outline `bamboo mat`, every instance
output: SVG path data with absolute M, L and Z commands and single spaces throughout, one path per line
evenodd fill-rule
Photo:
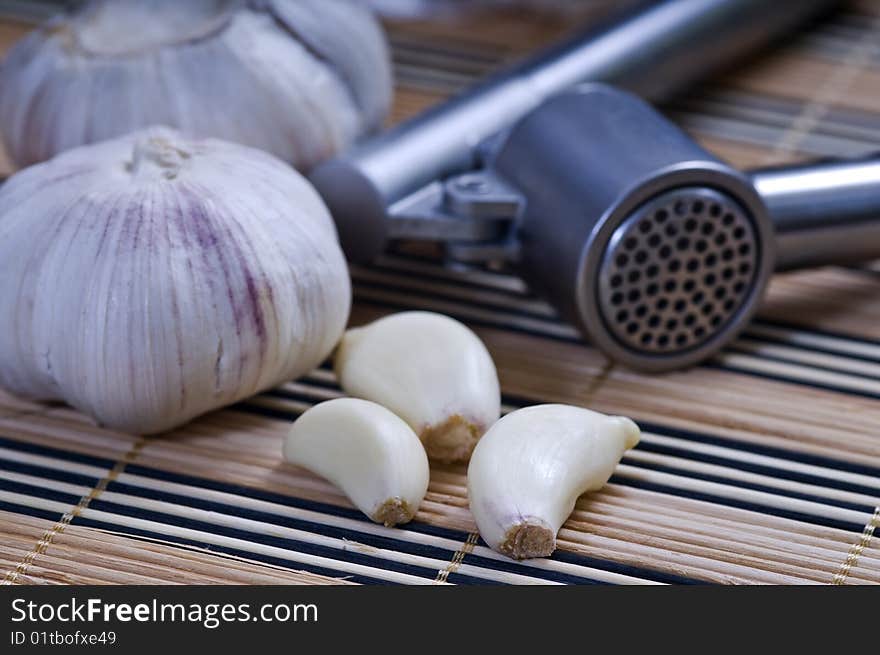
M 428 308 L 459 317 L 476 328 L 498 361 L 506 411 L 539 401 L 568 402 L 635 417 L 645 430 L 641 445 L 626 456 L 606 489 L 582 498 L 560 535 L 560 550 L 549 560 L 515 563 L 490 551 L 479 539 L 467 507 L 464 466 L 433 466 L 429 495 L 415 522 L 399 530 L 368 523 L 329 483 L 280 462 L 280 441 L 294 417 L 313 404 L 341 394 L 327 367 L 158 439 L 107 432 L 64 406 L 40 406 L 0 395 L 0 571 L 6 583 L 402 583 L 406 584 L 701 583 L 880 584 L 880 539 L 873 538 L 880 514 L 880 266 L 833 268 L 777 276 L 759 319 L 723 354 L 700 368 L 655 378 L 612 366 L 514 278 L 499 272 L 445 267 L 427 256 L 398 251 L 353 272 L 357 297 L 353 324 L 399 309 Z M 880 149 L 880 3 L 863 1 L 734 74 L 701 86 L 666 110 L 711 149 L 743 167 L 821 156 L 855 156 Z M 400 87 L 395 119 L 412 114 L 566 29 L 550 20 L 503 14 L 459 24 L 390 24 Z M 22 33 L 21 27 L 0 24 L 0 41 L 7 44 Z

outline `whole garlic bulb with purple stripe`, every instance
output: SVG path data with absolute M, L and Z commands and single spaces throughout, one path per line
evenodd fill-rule
M 27 398 L 65 401 L 110 427 L 141 435 L 164 432 L 210 410 L 228 405 L 313 369 L 328 356 L 343 333 L 351 303 L 350 279 L 332 220 L 319 196 L 299 173 L 265 152 L 217 140 L 192 141 L 167 128 L 153 128 L 115 140 L 78 148 L 16 174 L 0 190 L 0 387 Z
M 304 170 L 344 149 L 360 136 L 379 127 L 388 113 L 392 95 L 390 57 L 382 29 L 367 8 L 351 0 L 89 0 L 77 9 L 57 17 L 16 44 L 4 62 L 0 74 L 0 128 L 12 159 L 21 167 L 47 159 L 66 149 L 123 135 L 153 125 L 169 125 L 195 138 L 216 137 L 263 149 Z

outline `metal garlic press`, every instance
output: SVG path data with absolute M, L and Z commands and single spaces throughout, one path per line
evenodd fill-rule
M 310 177 L 334 214 L 345 253 L 354 261 L 370 261 L 393 239 L 426 239 L 444 243 L 448 258 L 466 262 L 505 261 L 614 361 L 645 371 L 670 371 L 705 360 L 731 341 L 754 315 L 774 270 L 880 258 L 880 158 L 742 173 L 712 155 L 635 94 L 659 100 L 826 11 L 834 1 L 670 0 L 644 7 L 550 49 L 441 106 L 317 168 Z

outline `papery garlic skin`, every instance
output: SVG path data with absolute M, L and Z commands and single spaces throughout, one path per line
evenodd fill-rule
M 290 167 L 264 152 L 216 140 L 190 141 L 171 130 L 156 128 L 104 143 L 79 148 L 16 174 L 0 188 L 0 387 L 29 398 L 65 401 L 110 427 L 141 435 L 164 432 L 208 411 L 235 402 L 313 369 L 328 356 L 345 329 L 351 301 L 350 279 L 330 214 L 308 182 Z
M 0 127 L 8 152 L 19 167 L 43 161 L 68 148 L 116 137 L 157 124 L 173 126 L 192 138 L 215 137 L 263 149 L 304 170 L 342 150 L 360 136 L 380 127 L 390 108 L 392 89 L 390 58 L 382 28 L 366 8 L 350 0 L 90 0 L 70 13 L 60 15 L 15 45 L 0 68 Z
M 308 410 L 296 420 L 284 442 L 283 451 L 285 460 L 305 468 L 325 478 L 340 488 L 355 506 L 374 521 L 389 527 L 409 522 L 417 512 L 427 492 L 429 481 L 429 463 L 422 444 L 410 427 L 393 413 L 377 404 L 359 399 L 341 398 L 322 403 Z
M 638 444 L 641 431 L 633 421 L 625 417 L 607 416 L 585 409 L 563 405 L 542 405 L 518 410 L 504 417 L 485 434 L 475 449 L 468 470 L 468 489 L 470 508 L 482 537 L 492 549 L 515 559 L 523 559 L 549 556 L 555 550 L 557 533 L 572 512 L 579 496 L 586 492 L 598 490 L 608 481 L 624 452 Z
M 469 328 L 451 318 L 431 312 L 405 312 L 382 318 L 369 325 L 349 330 L 342 339 L 335 357 L 335 370 L 341 387 L 350 395 L 374 401 L 390 409 L 406 421 L 421 438 L 430 458 L 448 462 L 467 460 L 481 435 L 500 417 L 500 388 L 495 366 L 484 344 Z

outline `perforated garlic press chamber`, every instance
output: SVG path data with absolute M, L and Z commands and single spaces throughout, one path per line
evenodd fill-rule
M 810 265 L 853 262 L 880 256 L 880 159 L 742 174 L 711 155 L 641 99 L 608 86 L 593 83 L 556 96 L 519 123 L 490 158 L 488 169 L 463 178 L 469 190 L 455 189 L 455 207 L 480 207 L 480 194 L 508 194 L 511 211 L 509 254 L 514 266 L 534 290 L 546 297 L 566 318 L 579 326 L 587 338 L 614 360 L 641 370 L 662 371 L 685 367 L 711 356 L 737 335 L 758 308 L 771 274 L 777 270 Z M 452 243 L 450 252 L 470 261 L 484 259 L 482 244 Z
M 751 0 L 673 0 L 648 7 L 560 46 L 314 171 L 312 178 L 334 214 L 346 253 L 355 261 L 370 261 L 393 238 L 443 241 L 449 258 L 466 262 L 505 261 L 611 359 L 642 371 L 666 371 L 688 366 L 709 357 L 733 339 L 754 314 L 774 270 L 834 263 L 849 263 L 880 256 L 880 159 L 821 164 L 749 173 L 739 172 L 704 150 L 647 103 L 628 92 L 586 80 L 614 81 L 651 97 L 663 97 L 732 58 L 784 32 L 833 2 L 781 2 L 771 5 Z

